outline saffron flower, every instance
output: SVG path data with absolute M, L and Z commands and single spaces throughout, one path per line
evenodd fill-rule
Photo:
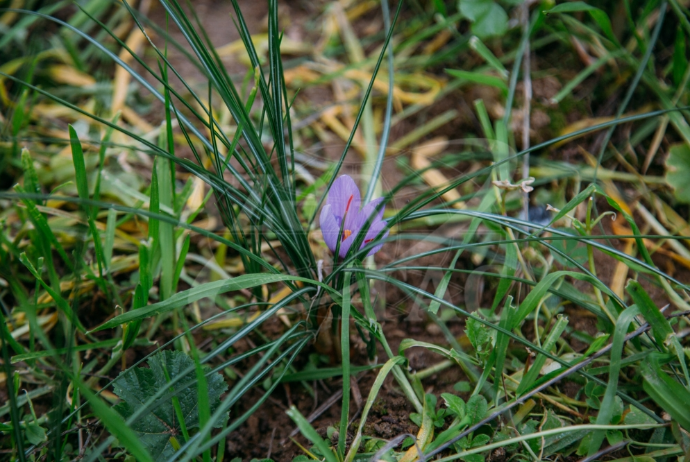
M 344 258 L 355 240 L 369 220 L 370 224 L 361 245 L 360 249 L 375 239 L 386 228 L 387 224 L 382 218 L 384 210 L 383 206 L 376 210 L 383 198 L 375 199 L 362 207 L 360 193 L 353 179 L 347 175 L 341 175 L 333 184 L 329 192 L 326 205 L 322 209 L 320 217 L 320 224 L 324 240 L 329 249 L 335 253 L 338 241 L 340 237 L 339 257 Z M 369 251 L 366 256 L 371 256 L 380 250 L 383 244 L 378 244 Z M 387 229 L 381 238 L 385 238 L 388 234 Z

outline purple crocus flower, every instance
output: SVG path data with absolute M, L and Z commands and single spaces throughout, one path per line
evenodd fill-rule
M 335 253 L 339 235 L 340 237 L 339 256 L 343 259 L 362 229 L 384 198 L 376 199 L 361 207 L 360 193 L 353 179 L 347 175 L 341 175 L 332 185 L 327 200 L 327 204 L 323 207 L 320 217 L 320 224 L 324 240 L 330 250 Z M 360 249 L 374 240 L 388 224 L 382 218 L 385 207 L 381 207 L 372 219 Z M 371 249 L 366 256 L 370 256 L 379 251 L 383 244 L 379 244 Z M 384 239 L 388 234 L 387 230 L 382 237 Z

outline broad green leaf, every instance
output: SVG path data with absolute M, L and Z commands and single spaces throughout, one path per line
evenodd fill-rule
M 473 438 L 471 443 L 471 447 L 479 447 L 487 444 L 490 440 L 490 436 L 485 434 L 481 434 L 477 435 Z
M 460 459 L 466 462 L 483 462 L 485 461 L 484 457 L 480 454 L 471 454 L 464 456 Z
M 444 400 L 449 411 L 454 414 L 457 418 L 461 419 L 465 416 L 466 410 L 466 405 L 463 399 L 450 393 L 442 393 L 441 396 Z
M 500 36 L 506 33 L 508 29 L 508 16 L 505 10 L 497 2 L 492 2 L 491 6 L 487 14 L 477 19 L 471 26 L 471 31 L 476 35 L 483 38 L 496 36 Z
M 465 331 L 471 343 L 475 350 L 476 354 L 479 359 L 484 360 L 491 352 L 493 340 L 492 330 L 482 323 L 472 318 L 466 318 L 466 327 Z
M 46 431 L 40 426 L 36 422 L 27 423 L 25 431 L 26 437 L 30 444 L 35 445 L 39 444 L 46 441 Z
M 460 0 L 458 5 L 460 13 L 466 18 L 472 22 L 471 28 L 473 33 L 481 38 L 500 35 L 504 34 L 507 30 L 508 22 L 508 17 L 505 11 L 499 4 L 492 0 Z
M 491 11 L 491 7 L 494 2 L 493 0 L 460 0 L 458 3 L 458 8 L 460 12 L 464 17 L 473 22 L 486 15 Z
M 690 203 L 690 181 L 687 180 L 690 178 L 690 146 L 686 143 L 680 143 L 672 146 L 669 150 L 669 154 L 665 161 L 666 169 L 666 182 L 673 188 L 675 197 L 678 202 L 686 203 Z
M 653 353 L 648 357 L 650 361 L 643 361 L 641 364 L 641 370 L 643 378 L 643 388 L 658 405 L 686 430 L 690 431 L 690 392 L 678 382 L 662 371 L 658 361 L 659 353 Z
M 453 387 L 453 389 L 458 392 L 469 392 L 471 389 L 470 383 L 467 381 L 458 381 Z
M 470 425 L 474 425 L 480 421 L 486 416 L 488 409 L 488 405 L 486 400 L 483 396 L 479 394 L 475 394 L 467 401 L 466 408 L 467 415 L 470 419 L 471 422 Z
M 646 414 L 630 404 L 629 408 L 629 412 L 625 415 L 625 419 L 624 421 L 626 425 L 640 425 L 655 424 L 656 422 Z
M 186 429 L 199 428 L 198 394 L 194 361 L 182 352 L 164 350 L 148 359 L 149 368 L 139 368 L 131 369 L 120 374 L 114 383 L 114 392 L 123 400 L 113 408 L 126 420 L 147 402 L 146 401 L 160 390 L 171 388 L 173 394 L 178 400 Z M 136 419 L 131 427 L 149 453 L 153 455 L 155 461 L 163 462 L 170 459 L 175 454 L 171 438 L 179 439 L 182 434 L 182 428 L 174 410 L 172 398 L 168 393 L 153 401 L 150 407 L 152 411 Z M 220 396 L 228 387 L 220 374 L 214 373 L 207 377 L 208 397 L 211 413 L 220 403 Z M 188 369 L 192 370 L 171 386 L 166 377 L 166 371 L 171 381 L 176 378 L 183 372 Z

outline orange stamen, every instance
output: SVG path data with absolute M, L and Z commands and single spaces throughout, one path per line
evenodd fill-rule
M 344 231 L 343 229 L 343 234 L 342 241 L 346 240 L 347 238 L 351 236 L 352 232 L 353 231 L 349 230 L 345 229 Z

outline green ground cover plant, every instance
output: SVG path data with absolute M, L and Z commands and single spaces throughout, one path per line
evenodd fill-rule
M 88 460 L 195 461 L 249 460 L 402 461 L 613 460 L 617 461 L 690 460 L 690 277 L 688 67 L 689 4 L 679 0 L 625 0 L 610 2 L 491 0 L 281 2 L 77 1 L 12 0 L 0 4 L 0 363 L 0 455 L 4 461 Z

